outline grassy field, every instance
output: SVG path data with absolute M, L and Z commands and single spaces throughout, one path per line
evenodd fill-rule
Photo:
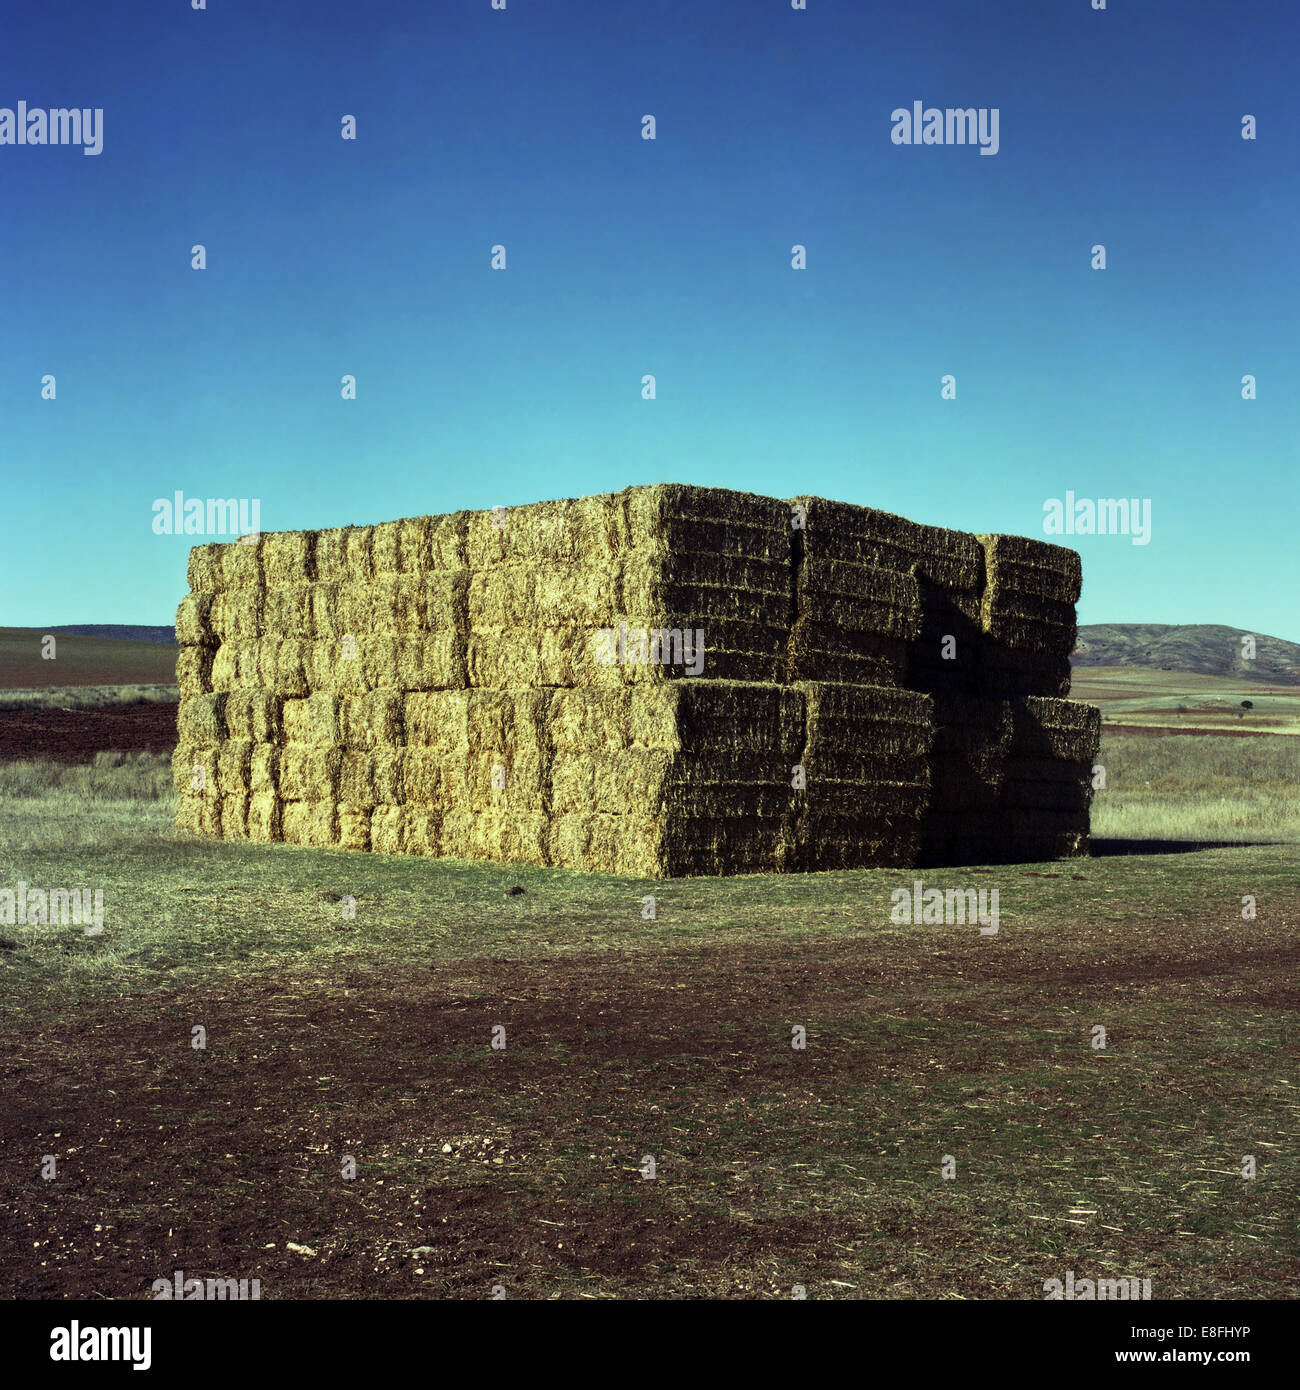
M 798 1284 L 812 1297 L 1040 1298 L 1049 1277 L 1150 1277 L 1155 1297 L 1289 1297 L 1300 1274 L 1295 1224 L 1300 873 L 1291 844 L 1110 857 L 1056 864 L 925 871 L 927 885 L 998 888 L 1000 931 L 893 923 L 890 889 L 912 885 L 911 870 L 648 883 L 571 873 L 169 838 L 166 763 L 144 755 L 81 769 L 0 766 L 0 884 L 103 888 L 105 928 L 0 926 L 0 1056 L 7 1098 L 0 1116 L 0 1206 L 7 1214 L 0 1288 L 19 1296 L 145 1297 L 153 1278 L 187 1275 L 260 1278 L 264 1297 L 489 1297 L 497 1284 L 514 1297 L 788 1297 Z M 1132 793 L 1172 738 L 1104 750 L 1111 786 Z M 41 1154 L 58 1157 L 57 1178 L 39 1178 Z M 1242 920 L 1242 896 L 1254 896 L 1259 916 Z
M 0 627 L 0 689 L 44 689 L 69 687 L 174 684 L 177 648 L 161 643 L 55 632 L 55 656 L 46 660 L 42 655 L 43 638 L 47 635 L 42 629 Z
M 1300 735 L 1300 688 L 1270 683 L 1254 683 L 1230 677 L 1126 667 L 1075 667 L 1072 676 L 1070 699 L 1099 705 L 1104 724 L 1157 730 L 1232 733 L 1246 732 Z M 1248 700 L 1253 708 L 1244 710 L 1241 703 Z
M 179 688 L 174 684 L 45 687 L 41 688 L 0 689 L 0 712 L 58 710 L 94 711 L 142 703 L 170 704 L 179 701 Z

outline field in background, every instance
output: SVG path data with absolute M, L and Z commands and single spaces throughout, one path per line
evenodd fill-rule
M 261 1278 L 264 1297 L 487 1297 L 496 1283 L 516 1297 L 721 1296 L 901 1297 L 1038 1299 L 1049 1277 L 1150 1277 L 1155 1297 L 1289 1297 L 1300 1275 L 1294 1221 L 1300 873 L 1289 845 L 922 873 L 928 885 L 997 888 L 1000 931 L 893 923 L 891 891 L 918 876 L 907 870 L 652 883 L 543 870 L 167 838 L 171 796 L 166 758 L 101 758 L 92 768 L 0 764 L 0 883 L 103 889 L 104 934 L 68 927 L 0 927 L 1 1058 L 7 1095 L 0 1117 L 0 1283 L 11 1295 L 140 1297 L 163 1274 Z M 58 1155 L 59 1179 L 41 1182 L 33 1155 Z M 1135 767 L 1108 745 L 1111 776 L 1122 785 Z M 1242 1155 L 1255 1155 L 1259 1176 L 1242 1180 Z M 1142 740 L 1151 757 L 1182 740 Z M 1257 919 L 1241 920 L 1244 894 L 1258 901 Z
M 1300 735 L 1300 689 L 1227 677 L 1125 667 L 1074 667 L 1069 699 L 1099 705 L 1104 725 L 1147 729 L 1159 732 L 1247 732 Z M 1248 699 L 1254 708 L 1245 711 L 1240 702 Z
M 56 656 L 51 660 L 42 658 L 42 641 L 48 630 L 7 627 L 0 627 L 0 689 L 173 684 L 175 680 L 177 648 L 156 642 L 54 632 Z

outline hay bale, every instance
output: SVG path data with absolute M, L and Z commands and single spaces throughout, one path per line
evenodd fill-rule
M 1081 560 L 1078 552 L 1031 538 L 995 534 L 976 537 L 984 550 L 988 590 L 995 594 L 1007 590 L 1072 605 L 1078 601 L 1082 579 Z
M 217 593 L 213 598 L 209 612 L 211 629 L 218 642 L 253 643 L 262 635 L 264 612 L 264 590 L 258 587 L 246 587 Z
M 337 803 L 339 794 L 343 755 L 341 750 L 335 748 L 307 747 L 297 744 L 288 744 L 282 747 L 278 771 L 278 786 L 281 797 L 288 801 Z
M 222 806 L 221 798 L 213 792 L 202 793 L 184 792 L 177 799 L 176 827 L 178 835 L 184 837 L 222 838 L 221 812 Z
M 268 588 L 284 586 L 300 587 L 315 579 L 315 551 L 316 533 L 311 531 L 265 533 L 262 537 L 261 554 L 263 581 Z
M 326 847 L 338 844 L 339 828 L 337 807 L 332 800 L 312 801 L 285 800 L 281 808 L 282 838 L 285 843 L 308 847 Z
M 247 836 L 250 840 L 265 843 L 279 842 L 282 838 L 281 811 L 282 802 L 273 790 L 255 790 L 250 794 L 247 812 Z
M 225 547 L 216 543 L 208 543 L 191 547 L 187 564 L 187 580 L 189 589 L 194 593 L 215 594 L 223 588 L 222 569 L 222 552 Z
M 248 838 L 248 822 L 249 794 L 245 791 L 238 794 L 221 796 L 221 838 L 228 840 L 243 840 Z
M 279 743 L 281 730 L 280 718 L 281 702 L 272 692 L 261 690 L 245 690 L 230 693 L 225 696 L 225 717 L 228 736 L 232 738 L 250 738 L 256 742 Z
M 172 760 L 173 786 L 179 795 L 201 795 L 215 793 L 218 787 L 218 758 L 220 746 L 196 746 L 181 742 L 173 750 Z
M 340 805 L 337 811 L 338 837 L 337 843 L 343 848 L 356 850 L 369 851 L 371 847 L 371 812 L 368 808 Z
M 220 577 L 219 591 L 227 592 L 247 588 L 262 588 L 265 582 L 262 560 L 262 537 L 254 534 L 241 537 L 235 541 L 217 547 L 219 553 Z
M 371 752 L 344 750 L 340 756 L 337 800 L 341 806 L 371 809 L 384 805 L 402 804 L 405 799 L 405 765 L 413 750 L 385 748 Z
M 282 709 L 282 724 L 285 743 L 316 747 L 340 747 L 343 741 L 340 723 L 341 701 L 336 696 L 323 692 L 317 692 L 305 698 L 285 699 Z
M 1099 752 L 1101 721 L 1099 707 L 1061 699 L 1029 696 L 1012 700 L 1011 705 L 1013 717 L 1012 755 L 1018 758 L 1044 758 L 1058 761 L 1091 762 Z
M 344 747 L 352 749 L 370 749 L 393 748 L 404 743 L 404 696 L 395 690 L 377 690 L 363 696 L 346 698 L 338 701 L 338 727 L 339 741 Z
M 215 596 L 210 592 L 193 592 L 184 597 L 178 607 L 175 629 L 177 643 L 182 646 L 216 647 L 220 642 L 212 623 L 212 612 Z
M 176 682 L 181 697 L 209 694 L 213 693 L 212 677 L 213 651 L 210 647 L 192 645 L 178 647 L 176 669 Z
M 371 810 L 371 846 L 372 852 L 392 855 L 406 853 L 406 808 L 401 805 L 378 805 Z
M 179 702 L 177 719 L 178 742 L 194 747 L 208 747 L 219 745 L 227 736 L 227 702 L 230 697 L 223 693 L 184 696 Z

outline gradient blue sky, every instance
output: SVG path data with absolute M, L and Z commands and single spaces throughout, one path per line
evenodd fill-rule
M 0 105 L 104 107 L 104 151 L 0 146 L 0 454 L 7 511 L 0 623 L 170 622 L 185 585 L 186 539 L 152 534 L 152 499 L 173 494 L 260 497 L 263 530 L 323 526 L 617 489 L 633 482 L 684 480 L 780 495 L 815 492 L 966 530 L 1040 534 L 1047 497 L 1150 497 L 1154 539 L 1085 538 L 1081 621 L 1221 622 L 1299 640 L 1297 178 L 1295 0 L 1114 0 L 1100 13 L 1085 0 L 850 2 L 604 0 L 400 3 L 113 3 L 11 6 L 0 52 Z M 890 111 L 914 102 L 1000 108 L 1001 151 L 892 145 Z M 1110 268 L 1090 270 L 1092 243 L 1106 244 Z M 339 139 L 343 113 L 358 117 L 357 142 Z M 207 246 L 209 269 L 190 269 L 191 244 Z M 808 246 L 808 270 L 790 269 L 792 244 Z M 1257 116 L 1259 140 L 1240 139 L 1242 114 Z M 942 374 L 957 376 L 958 400 L 940 400 Z M 1258 377 L 1259 400 L 1240 399 L 1245 372 Z M 640 139 L 642 114 L 657 116 L 658 140 Z M 340 399 L 342 374 L 357 376 L 358 400 Z M 507 246 L 508 271 L 489 268 L 495 242 Z M 39 398 L 45 372 L 57 375 L 58 400 Z M 641 400 L 642 374 L 657 376 L 658 400 Z

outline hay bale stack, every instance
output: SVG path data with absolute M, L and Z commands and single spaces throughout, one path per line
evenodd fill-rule
M 979 616 L 986 643 L 985 666 L 1001 688 L 1011 694 L 1057 697 L 1069 693 L 1069 658 L 1077 638 L 1075 607 L 1081 588 L 1081 562 L 1076 551 L 1028 538 L 1002 535 L 983 535 L 978 538 L 985 551 L 986 579 Z
M 189 555 L 190 592 L 178 608 L 178 828 L 187 833 L 393 853 L 508 861 L 650 877 L 861 867 L 972 855 L 1083 852 L 1096 713 L 1065 701 L 1079 562 L 1072 552 L 1011 536 L 966 536 L 868 508 L 814 498 L 780 500 L 716 489 L 659 484 L 589 497 L 198 546 Z

